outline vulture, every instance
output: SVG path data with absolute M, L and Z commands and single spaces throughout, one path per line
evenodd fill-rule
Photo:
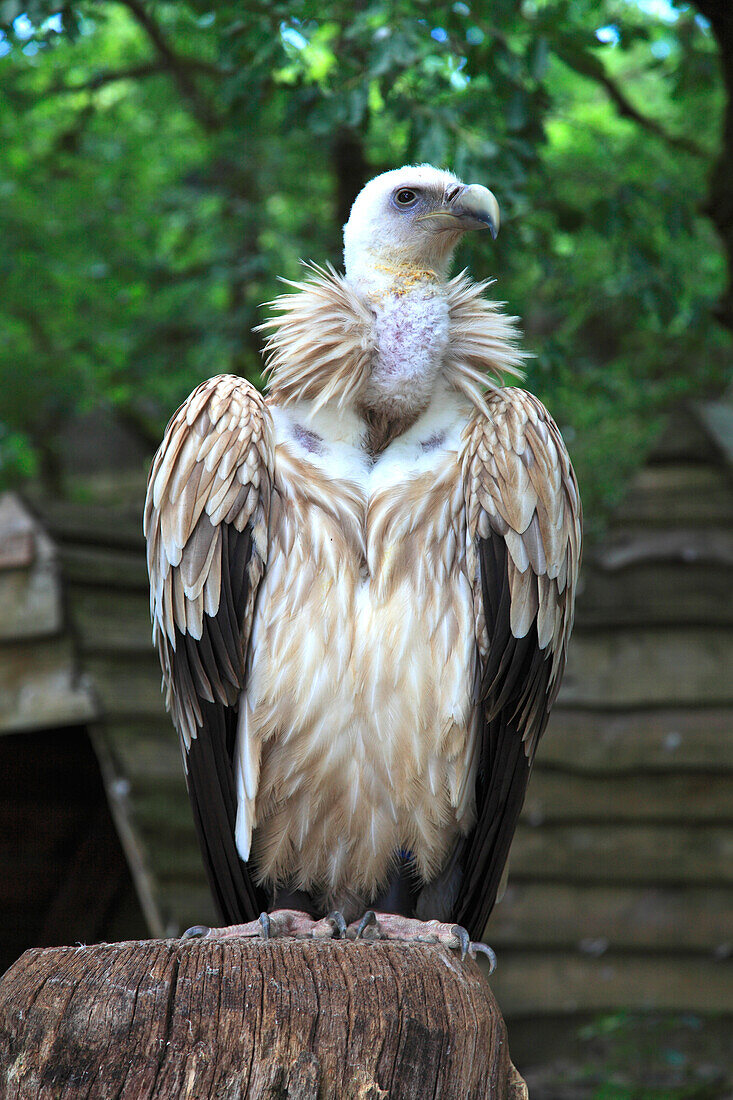
M 467 273 L 448 274 L 455 247 L 466 231 L 499 231 L 499 206 L 491 191 L 426 164 L 389 171 L 369 181 L 357 197 L 344 230 L 344 274 L 313 264 L 273 302 L 265 325 L 267 397 L 240 376 L 224 375 L 205 380 L 173 415 L 150 471 L 145 510 L 154 641 L 159 651 L 167 706 L 179 734 L 195 823 L 213 894 L 226 928 L 189 930 L 191 935 L 355 936 L 437 942 L 475 954 L 498 895 L 539 739 L 560 686 L 571 628 L 581 542 L 581 509 L 574 471 L 556 424 L 536 396 L 503 380 L 523 378 L 517 324 Z

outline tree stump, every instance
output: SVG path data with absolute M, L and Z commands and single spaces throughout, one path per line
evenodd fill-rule
M 233 939 L 219 942 L 165 940 L 28 950 L 0 980 L 0 1094 L 5 1100 L 107 1098 L 119 1100 L 247 1100 L 413 1100 L 527 1100 L 526 1086 L 510 1061 L 504 1022 L 488 985 L 475 962 L 463 962 L 442 947 L 378 942 Z

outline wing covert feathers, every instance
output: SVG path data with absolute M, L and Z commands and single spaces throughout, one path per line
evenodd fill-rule
M 474 588 L 477 640 L 484 670 L 483 689 L 487 699 L 493 698 L 500 685 L 487 679 L 487 670 L 493 672 L 498 659 L 492 631 L 500 608 L 492 606 L 500 590 L 505 600 L 501 615 L 508 613 L 508 626 L 513 640 L 523 640 L 534 626 L 537 637 L 537 645 L 549 667 L 546 697 L 538 693 L 538 684 L 525 684 L 518 715 L 524 714 L 523 729 L 527 753 L 531 758 L 548 712 L 558 692 L 573 621 L 574 596 L 581 549 L 581 509 L 576 479 L 558 428 L 541 403 L 525 390 L 510 388 L 487 395 L 488 417 L 476 415 L 468 428 L 464 462 L 468 527 L 471 538 L 468 557 Z M 504 541 L 507 577 L 496 577 L 493 591 L 486 591 L 492 571 L 488 564 L 486 542 Z
M 275 458 L 271 417 L 261 395 L 244 379 L 224 375 L 203 382 L 172 417 L 150 471 L 143 525 L 147 540 L 154 642 L 160 655 L 167 706 L 180 735 L 195 821 L 212 888 L 225 920 L 251 919 L 265 906 L 239 857 L 234 840 L 237 814 L 235 752 L 237 737 L 237 711 L 246 683 L 249 640 L 258 585 L 266 563 L 270 498 Z M 254 746 L 244 746 L 250 757 Z
M 199 700 L 234 705 L 244 685 L 246 650 L 256 588 L 264 566 L 273 460 L 272 420 L 261 395 L 244 379 L 224 375 L 202 383 L 172 417 L 150 471 L 143 529 L 147 538 L 154 640 L 160 651 L 169 709 L 187 749 L 202 723 Z M 175 653 L 187 658 L 187 669 L 174 677 Z
M 524 390 L 509 388 L 487 395 L 488 417 L 478 413 L 466 429 L 463 471 L 468 526 L 467 565 L 473 589 L 478 658 L 475 691 L 483 722 L 477 798 L 477 824 L 467 846 L 458 919 L 476 936 L 482 935 L 497 893 L 524 796 L 535 751 L 560 686 L 573 619 L 574 599 L 581 549 L 581 509 L 576 479 L 557 426 L 539 401 Z

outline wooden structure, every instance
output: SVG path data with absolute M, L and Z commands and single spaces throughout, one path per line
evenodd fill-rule
M 222 941 L 153 941 L 27 952 L 0 981 L 0 1091 L 7 1100 L 41 1100 L 62 1095 L 70 1100 L 113 1095 L 121 1100 L 182 1100 L 216 1096 L 258 1100 L 421 1100 L 428 1095 L 447 1100 L 527 1100 L 526 1088 L 510 1061 L 503 1020 L 489 988 L 474 962 L 462 962 L 442 948 L 365 942 L 281 940 L 268 943 L 238 939 Z
M 144 934 L 145 924 L 132 878 L 111 816 L 100 767 L 92 743 L 92 725 L 99 710 L 88 678 L 79 675 L 75 643 L 65 613 L 55 548 L 46 531 L 15 497 L 0 497 L 0 744 L 0 911 L 3 915 L 0 942 L 0 973 L 28 946 L 93 940 L 107 936 Z
M 0 641 L 4 658 L 0 664 L 0 728 L 14 730 L 83 723 L 93 717 L 96 708 L 88 684 L 76 676 L 72 636 L 63 614 L 63 597 L 53 542 L 41 524 L 15 496 L 8 494 L 0 497 Z
M 733 471 L 733 409 L 720 403 L 687 406 L 672 417 L 655 450 L 632 484 L 601 545 L 586 554 L 566 681 L 542 744 L 510 860 L 509 888 L 486 933 L 500 960 L 491 984 L 506 1015 L 653 1007 L 680 1010 L 733 1011 L 729 915 L 733 907 Z M 68 619 L 58 609 L 31 640 L 21 635 L 0 645 L 0 686 L 32 667 L 37 682 L 53 666 L 60 710 L 89 723 L 112 811 L 151 935 L 174 935 L 192 924 L 216 921 L 198 854 L 177 743 L 160 695 L 160 672 L 151 644 L 141 520 L 143 475 L 76 503 L 37 503 L 42 528 L 37 570 L 54 550 Z M 9 720 L 0 691 L 0 728 L 31 731 L 26 689 L 12 693 Z M 30 630 L 35 611 L 19 610 L 11 620 Z M 0 565 L 0 595 L 7 579 Z M 36 699 L 51 698 L 37 687 Z
M 102 484 L 84 503 L 39 501 L 36 506 L 56 549 L 68 615 L 74 635 L 79 665 L 91 688 L 96 702 L 95 745 L 104 774 L 109 801 L 152 936 L 174 935 L 195 923 L 215 924 L 216 915 L 200 859 L 176 735 L 162 702 L 160 666 L 151 641 L 148 583 L 142 532 L 143 474 Z

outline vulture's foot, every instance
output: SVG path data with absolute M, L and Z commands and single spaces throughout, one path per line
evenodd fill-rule
M 349 926 L 347 934 L 349 939 L 382 940 L 390 940 L 431 944 L 439 943 L 450 949 L 460 949 L 462 960 L 468 956 L 474 959 L 479 952 L 485 954 L 489 960 L 489 973 L 493 973 L 496 966 L 496 957 L 492 948 L 482 942 L 472 942 L 466 929 L 458 925 L 431 920 L 426 922 L 390 913 L 376 913 L 372 910 L 368 910 L 359 921 Z
M 258 919 L 247 923 L 216 928 L 198 925 L 188 929 L 180 939 L 185 940 L 196 938 L 218 939 L 233 938 L 260 938 L 265 940 L 288 937 L 303 939 L 340 939 L 345 937 L 347 928 L 346 922 L 342 914 L 336 911 L 319 920 L 315 920 L 308 914 L 297 910 L 284 909 L 262 914 Z

